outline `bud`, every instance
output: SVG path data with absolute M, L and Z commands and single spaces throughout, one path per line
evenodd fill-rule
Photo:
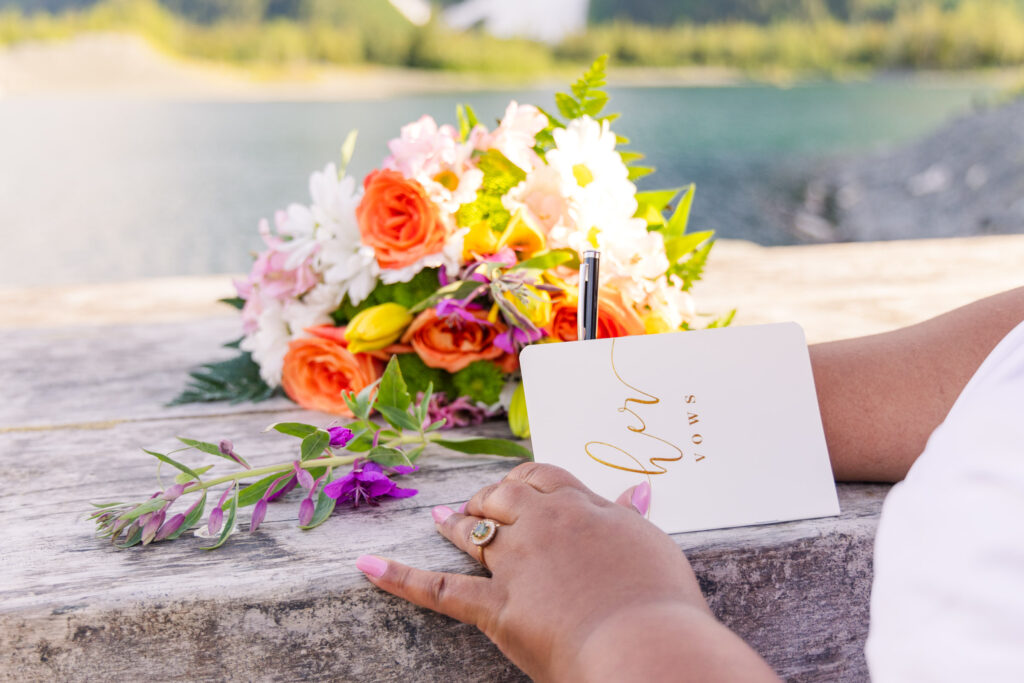
M 515 436 L 522 439 L 529 438 L 530 434 L 525 397 L 524 385 L 521 382 L 516 388 L 512 396 L 508 411 L 508 421 L 510 429 Z
M 268 505 L 266 498 L 261 498 L 255 505 L 252 514 L 250 524 L 250 532 L 255 532 L 264 519 L 267 511 Z
M 412 321 L 412 316 L 406 308 L 396 303 L 390 302 L 366 309 L 357 314 L 346 327 L 345 338 L 348 343 L 348 350 L 353 353 L 357 353 L 382 349 L 397 341 L 405 329 Z
M 306 526 L 311 522 L 315 509 L 314 503 L 311 498 L 308 497 L 303 499 L 300 505 L 298 517 L 301 526 Z
M 313 477 L 307 470 L 302 468 L 299 461 L 294 461 L 293 465 L 299 485 L 308 491 L 313 487 Z
M 178 530 L 186 519 L 186 515 L 183 513 L 178 513 L 164 523 L 157 532 L 154 538 L 154 542 L 161 541 L 165 539 Z
M 208 532 L 211 536 L 217 534 L 220 530 L 223 523 L 223 517 L 224 513 L 222 508 L 218 504 L 211 512 L 208 521 Z
M 155 537 L 165 518 L 166 508 L 162 508 L 154 513 L 148 521 L 143 527 L 142 540 L 143 545 L 148 545 Z
M 352 430 L 341 426 L 336 426 L 328 429 L 328 433 L 330 434 L 330 447 L 342 448 L 345 447 L 354 436 Z
M 175 484 L 163 492 L 162 496 L 163 500 L 169 501 L 173 501 L 181 496 L 188 484 Z

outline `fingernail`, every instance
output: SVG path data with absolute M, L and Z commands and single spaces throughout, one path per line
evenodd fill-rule
M 457 511 L 461 514 L 465 514 L 468 503 L 468 501 L 461 504 L 461 505 Z
M 379 557 L 370 555 L 363 555 L 358 557 L 355 563 L 357 568 L 365 574 L 374 578 L 380 578 L 385 572 L 388 565 L 387 561 Z
M 630 500 L 631 504 L 641 515 L 646 516 L 650 505 L 651 489 L 649 482 L 645 481 L 635 487 Z
M 438 524 L 443 524 L 447 518 L 451 516 L 454 512 L 451 508 L 441 505 L 432 509 L 432 514 L 434 521 Z

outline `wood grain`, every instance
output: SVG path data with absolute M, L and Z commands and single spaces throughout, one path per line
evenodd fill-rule
M 368 509 L 343 509 L 317 530 L 303 532 L 295 527 L 296 493 L 273 505 L 259 533 L 238 532 L 221 551 L 205 553 L 195 538 L 120 551 L 93 537 L 84 515 L 90 501 L 124 497 L 142 500 L 155 490 L 156 462 L 139 448 L 170 449 L 178 435 L 213 441 L 228 437 L 256 467 L 296 456 L 296 441 L 262 429 L 275 421 L 299 419 L 327 424 L 332 418 L 301 412 L 285 401 L 255 406 L 211 404 L 164 409 L 191 366 L 202 360 L 233 331 L 232 321 L 199 321 L 159 325 L 25 330 L 0 333 L 0 376 L 9 398 L 0 408 L 0 476 L 6 485 L 0 512 L 5 541 L 0 561 L 0 680 L 354 680 L 522 680 L 522 675 L 475 630 L 379 593 L 354 568 L 355 557 L 367 551 L 433 570 L 481 573 L 476 563 L 435 533 L 429 511 L 434 505 L 464 502 L 476 489 L 501 477 L 516 461 L 427 451 L 422 471 L 407 480 L 421 494 Z M 866 630 L 874 530 L 886 486 L 840 485 L 842 517 L 677 535 L 673 538 L 691 560 L 715 613 L 751 643 L 782 675 L 793 680 L 866 680 L 863 646 Z M 504 425 L 492 422 L 460 435 L 506 434 Z M 186 453 L 180 456 L 186 463 L 210 462 Z M 249 509 L 239 516 L 246 529 Z

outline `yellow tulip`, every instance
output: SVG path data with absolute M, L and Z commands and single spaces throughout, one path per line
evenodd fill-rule
M 480 221 L 470 228 L 469 232 L 465 235 L 463 245 L 463 257 L 465 261 L 472 261 L 481 256 L 493 254 L 499 249 L 499 235 L 493 231 L 487 221 Z
M 520 259 L 527 259 L 546 248 L 546 238 L 543 232 L 522 209 L 518 209 L 511 218 L 498 243 L 498 248 L 509 247 L 518 252 Z
M 551 323 L 553 315 L 553 307 L 550 295 L 547 291 L 538 289 L 530 285 L 524 285 L 526 293 L 521 297 L 508 291 L 505 292 L 505 297 L 524 315 L 537 327 L 544 327 Z
M 345 338 L 348 343 L 348 350 L 353 353 L 372 351 L 384 348 L 398 340 L 404 330 L 413 320 L 412 314 L 404 307 L 396 303 L 385 303 L 360 311 L 349 323 L 345 332 Z
M 520 383 L 515 390 L 512 397 L 508 411 L 508 421 L 510 429 L 516 437 L 523 439 L 530 437 L 530 432 L 525 397 L 525 393 L 523 383 Z

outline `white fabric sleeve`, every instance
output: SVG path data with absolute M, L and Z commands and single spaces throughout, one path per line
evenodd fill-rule
M 876 538 L 870 626 L 865 653 L 874 683 L 944 681 L 1024 681 L 1024 322 L 1005 337 L 976 372 L 903 481 L 893 487 L 885 501 Z

